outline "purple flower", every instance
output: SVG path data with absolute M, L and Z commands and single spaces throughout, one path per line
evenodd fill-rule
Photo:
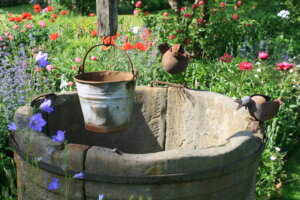
M 54 178 L 52 182 L 50 184 L 49 182 L 48 189 L 51 190 L 57 190 L 59 187 L 59 183 L 57 178 Z
M 72 177 L 74 178 L 83 179 L 84 178 L 84 174 L 81 172 L 76 174 Z
M 42 114 L 40 113 L 38 113 L 30 117 L 30 128 L 33 128 L 31 129 L 36 130 L 40 132 L 42 131 L 43 126 L 45 126 L 47 122 L 42 118 Z
M 103 200 L 104 196 L 104 194 L 99 194 L 98 199 L 99 200 Z
M 65 131 L 58 130 L 56 135 L 53 135 L 52 138 L 54 141 L 61 143 L 65 140 Z
M 11 122 L 8 126 L 8 130 L 12 131 L 16 131 L 17 129 L 17 127 L 15 123 L 13 122 Z
M 48 56 L 48 53 L 45 53 L 39 52 L 35 59 L 36 59 L 37 62 L 39 66 L 42 66 L 40 67 L 44 68 L 51 63 L 47 60 Z
M 55 110 L 51 107 L 51 100 L 49 99 L 45 99 L 44 101 L 40 106 L 40 107 L 43 112 L 47 112 L 49 114 L 53 111 Z

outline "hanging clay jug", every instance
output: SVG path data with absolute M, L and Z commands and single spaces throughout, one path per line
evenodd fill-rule
M 188 65 L 188 56 L 185 51 L 182 45 L 180 44 L 175 44 L 164 53 L 162 59 L 162 64 L 163 66 L 166 71 L 172 74 L 176 74 L 180 73 L 184 71 Z

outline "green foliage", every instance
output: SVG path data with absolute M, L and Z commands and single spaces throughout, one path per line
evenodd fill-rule
M 257 199 L 270 199 L 278 194 L 278 184 L 283 182 L 288 177 L 283 167 L 286 153 L 296 146 L 299 141 L 298 131 L 300 127 L 299 110 L 300 106 L 299 71 L 296 66 L 292 70 L 282 71 L 277 70 L 276 64 L 284 56 L 288 57 L 282 61 L 298 62 L 299 47 L 297 33 L 293 34 L 297 23 L 294 17 L 283 19 L 277 16 L 278 11 L 285 8 L 281 3 L 279 8 L 269 8 L 266 2 L 257 2 L 255 9 L 249 1 L 245 1 L 241 8 L 234 10 L 235 3 L 228 2 L 225 9 L 219 9 L 219 2 L 211 1 L 210 8 L 217 8 L 216 13 L 209 9 L 210 18 L 203 27 L 196 19 L 202 18 L 204 13 L 199 7 L 194 11 L 189 7 L 185 12 L 194 13 L 193 18 L 177 17 L 175 13 L 169 12 L 169 16 L 163 16 L 164 11 L 154 15 L 139 14 L 149 29 L 141 28 L 137 31 L 132 29 L 133 26 L 142 26 L 141 22 L 134 16 L 121 17 L 119 23 L 119 35 L 114 41 L 121 48 L 125 42 L 132 44 L 141 43 L 146 46 L 146 50 L 132 49 L 126 50 L 139 74 L 138 85 L 146 85 L 153 80 L 159 80 L 182 84 L 192 89 L 198 89 L 211 91 L 223 94 L 230 97 L 237 97 L 257 93 L 268 95 L 274 98 L 282 97 L 283 103 L 277 116 L 264 124 L 266 135 L 266 144 L 257 178 Z M 0 46 L 10 47 L 3 50 L 11 56 L 0 54 L 1 62 L 5 62 L 8 57 L 10 61 L 5 67 L 10 68 L 17 63 L 21 42 L 26 49 L 25 53 L 28 58 L 29 74 L 33 77 L 32 82 L 37 85 L 32 88 L 33 93 L 28 93 L 29 98 L 35 94 L 46 92 L 58 92 L 62 90 L 76 90 L 72 85 L 62 87 L 62 83 L 72 82 L 80 64 L 75 62 L 76 57 L 83 59 L 85 52 L 92 46 L 101 42 L 102 38 L 92 36 L 91 31 L 96 30 L 96 18 L 77 16 L 71 12 L 66 16 L 59 16 L 54 24 L 49 22 L 51 14 L 45 13 L 34 17 L 31 23 L 35 25 L 32 29 L 25 31 L 25 24 L 21 25 L 18 30 L 12 28 L 15 22 L 2 21 L 4 29 L 0 33 L 6 40 L 0 41 Z M 208 59 L 193 59 L 184 73 L 177 75 L 172 75 L 166 72 L 161 66 L 161 57 L 157 48 L 158 44 L 165 42 L 172 44 L 179 43 L 186 43 L 187 39 L 191 39 L 190 43 L 186 45 L 191 51 L 195 50 L 194 45 L 200 45 L 200 57 Z M 6 126 L 11 122 L 14 109 L 8 115 L 0 115 L 0 132 L 4 133 L 0 137 L 0 180 L 4 180 L 5 184 L 1 188 L 1 199 L 13 199 L 16 194 L 14 165 L 12 158 L 11 148 L 8 144 L 9 133 Z M 114 70 L 129 71 L 128 60 L 122 51 L 111 48 L 103 50 L 100 46 L 89 53 L 85 66 L 87 71 Z M 55 69 L 48 71 L 42 68 L 40 72 L 34 72 L 37 66 L 33 56 L 38 50 L 49 54 L 48 59 Z M 241 71 L 238 66 L 243 60 L 253 63 L 253 70 Z M 218 58 L 226 52 L 236 56 L 228 63 L 221 62 Z M 257 54 L 261 49 L 269 52 L 270 56 L 268 60 L 262 61 L 257 58 Z M 14 40 L 10 41 L 2 35 L 7 31 L 14 36 Z M 49 41 L 49 34 L 59 33 L 58 39 Z M 4 110 L 9 105 L 0 98 L 0 108 Z M 36 24 L 41 20 L 45 21 L 47 25 L 44 29 Z M 233 20 L 232 15 L 237 14 L 240 20 Z M 18 99 L 13 99 L 14 105 L 19 107 Z M 63 5 L 67 7 L 72 4 L 65 0 Z M 171 34 L 176 35 L 173 40 L 169 39 Z M 91 60 L 91 56 L 96 56 L 97 60 Z M 266 5 L 266 10 L 258 7 Z M 280 147 L 281 151 L 277 151 L 275 147 Z M 142 197 L 130 197 L 141 199 Z

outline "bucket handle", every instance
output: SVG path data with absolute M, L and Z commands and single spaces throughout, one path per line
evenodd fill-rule
M 102 45 L 108 47 L 108 46 L 112 46 L 116 48 L 125 54 L 126 57 L 128 58 L 130 65 L 133 76 L 134 81 L 137 77 L 137 71 L 133 66 L 133 64 L 128 54 L 125 52 L 119 47 L 113 44 L 98 44 L 93 46 L 85 53 L 85 54 L 82 64 L 79 68 L 78 73 L 78 74 L 82 73 L 83 75 L 84 71 L 85 63 L 87 56 L 91 50 L 95 48 L 95 47 L 102 46 Z

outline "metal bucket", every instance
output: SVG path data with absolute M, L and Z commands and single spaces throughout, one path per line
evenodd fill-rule
M 137 72 L 134 67 L 130 58 L 122 49 L 114 45 L 104 45 L 107 46 L 112 46 L 122 51 L 127 57 L 131 66 L 131 72 L 111 71 L 101 71 L 84 73 L 84 66 L 88 53 L 94 48 L 105 44 L 97 44 L 89 49 L 85 55 L 83 63 L 79 68 L 78 75 L 75 76 L 75 80 L 79 97 L 85 124 L 85 128 L 90 131 L 105 133 L 117 132 L 125 130 L 130 126 L 135 85 L 137 76 Z

